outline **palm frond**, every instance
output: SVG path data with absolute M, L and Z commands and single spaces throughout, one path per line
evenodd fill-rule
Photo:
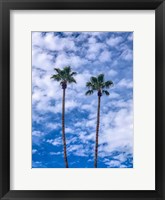
M 87 82 L 86 85 L 86 87 L 91 88 L 93 87 L 93 84 L 91 82 Z
M 78 74 L 76 72 L 72 72 L 70 75 L 70 76 L 74 76 Z
M 111 94 L 106 90 L 102 90 L 102 94 L 104 94 L 108 96 Z
M 92 95 L 94 91 L 93 90 L 89 90 L 84 94 L 87 95 Z
M 104 82 L 104 74 L 100 74 L 101 75 L 98 75 L 97 79 L 99 80 L 97 81 L 101 83 Z
M 110 80 L 108 82 L 107 80 L 104 84 L 104 86 L 107 88 L 111 88 L 109 87 L 113 86 L 113 82 Z
M 56 71 L 59 75 L 61 71 L 61 69 L 57 68 L 56 68 L 53 69 Z
M 65 68 L 62 70 L 66 72 L 64 73 L 69 75 L 71 71 L 71 67 L 69 66 L 65 66 L 67 67 L 63 67 Z
M 76 83 L 76 80 L 72 77 L 68 77 L 67 79 L 68 83 Z
M 91 77 L 91 82 L 94 84 L 98 83 L 97 82 L 97 78 L 95 77 Z
M 53 75 L 49 78 L 56 80 L 56 81 L 60 81 L 61 79 L 60 75 L 59 74 L 55 74 Z
M 60 74 L 62 78 L 62 79 L 66 79 L 67 76 L 65 70 L 61 70 Z

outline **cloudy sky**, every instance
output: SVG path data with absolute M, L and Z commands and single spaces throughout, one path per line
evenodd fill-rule
M 133 168 L 133 36 L 132 32 L 32 32 L 32 168 L 65 168 L 63 154 L 61 124 L 62 100 L 62 89 L 58 82 L 53 81 L 50 77 L 54 72 L 54 68 L 62 68 L 66 66 L 71 66 L 72 70 L 77 72 L 76 78 L 77 84 L 69 84 L 66 91 L 66 138 L 69 167 L 74 168 L 92 168 L 94 165 L 94 152 L 97 106 L 97 92 L 90 96 L 84 96 L 87 89 L 85 85 L 91 76 L 96 76 L 101 73 L 105 73 L 105 79 L 114 81 L 114 85 L 110 90 L 110 96 L 102 96 L 101 101 L 101 108 L 98 155 L 98 168 Z

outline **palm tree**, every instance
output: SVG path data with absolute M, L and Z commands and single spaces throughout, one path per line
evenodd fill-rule
M 76 83 L 76 81 L 73 76 L 74 76 L 78 73 L 74 72 L 72 72 L 70 66 L 66 66 L 68 67 L 64 67 L 63 69 L 55 68 L 54 69 L 56 72 L 57 73 L 53 75 L 50 77 L 56 81 L 60 82 L 60 84 L 62 88 L 63 92 L 62 105 L 62 136 L 64 152 L 64 158 L 65 166 L 66 168 L 70 167 L 68 165 L 67 155 L 66 146 L 65 127 L 65 91 L 67 87 L 67 84 L 74 83 Z
M 89 90 L 84 94 L 89 95 L 91 95 L 95 92 L 93 91 L 97 91 L 98 99 L 97 117 L 96 132 L 95 148 L 95 152 L 94 167 L 97 168 L 97 164 L 98 150 L 98 136 L 99 132 L 100 116 L 100 110 L 101 96 L 104 94 L 108 96 L 110 94 L 106 89 L 110 88 L 113 84 L 113 82 L 109 80 L 110 81 L 104 81 L 104 74 L 101 74 L 96 77 L 91 77 L 89 82 L 86 83 L 86 87 L 87 86 Z

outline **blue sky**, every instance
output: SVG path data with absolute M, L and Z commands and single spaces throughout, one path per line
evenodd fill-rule
M 50 77 L 54 72 L 54 68 L 62 68 L 66 66 L 71 66 L 72 70 L 77 72 L 76 78 L 77 84 L 69 84 L 66 91 L 66 122 L 65 124 L 68 160 L 70 168 L 93 168 L 94 162 L 94 151 L 97 108 L 97 94 L 95 93 L 91 96 L 84 96 L 87 89 L 85 85 L 91 76 L 96 76 L 101 73 L 105 73 L 105 79 L 114 81 L 114 85 L 110 90 L 110 96 L 102 96 L 101 101 L 101 108 L 98 155 L 98 168 L 133 168 L 133 32 L 32 32 L 32 168 L 64 168 L 64 164 L 61 127 L 62 97 L 62 89 L 58 82 L 53 81 Z

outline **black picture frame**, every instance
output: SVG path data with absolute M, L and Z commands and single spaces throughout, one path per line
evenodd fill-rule
M 165 126 L 164 120 L 165 108 L 164 104 L 165 98 L 165 72 L 164 68 L 165 60 L 165 2 L 162 0 L 87 0 L 22 0 L 0 0 L 0 198 L 4 200 L 11 199 L 43 199 L 92 199 L 118 199 L 145 200 L 143 199 L 161 200 L 165 199 L 165 138 L 164 134 Z M 126 191 L 122 190 L 112 191 L 59 191 L 45 191 L 31 191 L 27 190 L 23 191 L 10 190 L 10 102 L 10 77 L 10 10 L 58 10 L 61 9 L 66 9 L 79 10 L 83 9 L 94 10 L 110 10 L 114 9 L 121 10 L 155 10 L 156 23 L 156 27 L 155 31 L 156 35 L 155 42 L 156 40 L 156 88 L 155 86 L 156 92 L 156 127 L 155 134 L 156 138 L 155 142 L 156 148 L 156 175 L 155 179 L 156 187 L 154 191 L 145 191 L 147 190 L 139 191 Z

